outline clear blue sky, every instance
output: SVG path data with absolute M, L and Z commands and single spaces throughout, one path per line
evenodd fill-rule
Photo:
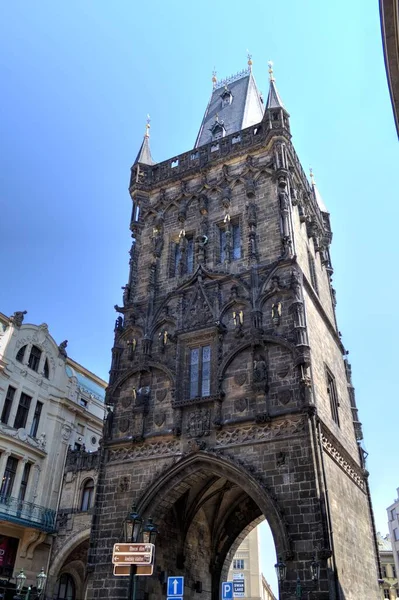
M 1 269 L 0 312 L 28 309 L 27 322 L 47 322 L 56 341 L 69 340 L 69 355 L 106 379 L 113 337 L 114 305 L 122 300 L 120 287 L 126 283 L 128 267 L 130 200 L 128 193 L 129 171 L 142 139 L 147 112 L 151 114 L 151 148 L 156 161 L 167 159 L 192 147 L 211 91 L 211 77 L 214 66 L 222 78 L 246 67 L 247 47 L 253 55 L 255 79 L 266 96 L 268 87 L 267 61 L 273 58 L 278 89 L 291 117 L 293 141 L 306 172 L 312 164 L 320 191 L 330 211 L 334 236 L 332 249 L 339 326 L 352 363 L 360 416 L 363 422 L 377 528 L 387 532 L 385 508 L 393 501 L 399 482 L 397 465 L 399 412 L 396 374 L 398 370 L 398 248 L 394 224 L 398 222 L 398 169 L 399 147 L 391 110 L 382 53 L 377 0 L 319 0 L 186 2 L 182 0 L 144 2 L 92 0 L 21 2 L 0 3 L 0 67 L 2 92 L 0 98 L 0 235 Z

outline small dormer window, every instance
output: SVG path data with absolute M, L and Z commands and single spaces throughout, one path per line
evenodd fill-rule
M 224 128 L 220 127 L 220 128 L 215 129 L 213 133 L 213 140 L 217 140 L 221 139 L 224 135 Z
M 230 105 L 232 102 L 233 97 L 231 91 L 225 86 L 223 93 L 222 92 L 221 97 L 222 107 L 224 107 Z
M 224 137 L 226 133 L 226 129 L 225 129 L 223 120 L 219 120 L 219 118 L 217 114 L 215 120 L 215 121 L 210 129 L 210 130 L 212 134 L 212 140 L 215 141 L 220 139 Z

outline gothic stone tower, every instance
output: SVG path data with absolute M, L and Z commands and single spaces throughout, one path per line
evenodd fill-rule
M 150 154 L 148 129 L 131 173 L 130 192 L 132 200 L 130 271 L 116 325 L 107 403 L 110 407 L 104 434 L 102 463 L 89 562 L 92 570 L 89 598 L 126 599 L 129 581 L 112 576 L 111 546 L 120 539 L 122 523 L 133 501 L 145 518 L 151 515 L 158 526 L 156 576 L 139 578 L 138 599 L 162 599 L 164 575 L 185 575 L 185 599 L 217 600 L 232 557 L 244 536 L 265 517 L 270 525 L 278 556 L 287 564 L 287 576 L 280 589 L 280 599 L 295 597 L 298 576 L 304 593 L 319 599 L 378 599 L 378 568 L 367 476 L 358 442 L 362 438 L 349 367 L 336 325 L 329 246 L 332 238 L 329 215 L 312 180 L 309 184 L 291 142 L 289 116 L 277 92 L 272 72 L 266 105 L 259 94 L 250 68 L 215 86 L 193 150 L 161 163 L 154 163 Z M 320 581 L 312 583 L 310 567 L 314 556 L 320 564 Z

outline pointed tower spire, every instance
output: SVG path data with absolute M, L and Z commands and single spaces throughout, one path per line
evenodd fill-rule
M 156 164 L 152 158 L 149 144 L 149 140 L 150 134 L 149 135 L 150 125 L 150 117 L 151 116 L 147 115 L 146 127 L 143 141 L 135 161 L 134 160 L 134 165 L 138 164 L 138 163 L 150 165 Z
M 311 186 L 318 206 L 321 212 L 327 213 L 329 212 L 325 205 L 323 200 L 316 185 L 316 184 L 312 167 L 310 167 L 310 176 Z
M 279 128 L 286 129 L 290 134 L 289 115 L 284 106 L 276 87 L 273 69 L 273 61 L 268 61 L 269 81 L 269 90 L 266 102 L 264 118 L 264 122 L 268 122 L 269 128 Z
M 269 77 L 270 85 L 269 92 L 266 104 L 266 109 L 283 108 L 284 110 L 284 106 L 276 87 L 273 69 L 273 62 L 269 60 L 268 65 Z

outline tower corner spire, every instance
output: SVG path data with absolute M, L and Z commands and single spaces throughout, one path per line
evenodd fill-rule
M 132 166 L 139 164 L 154 165 L 155 163 L 152 157 L 149 143 L 150 133 L 150 115 L 147 115 L 145 130 L 144 138 L 136 158 Z

